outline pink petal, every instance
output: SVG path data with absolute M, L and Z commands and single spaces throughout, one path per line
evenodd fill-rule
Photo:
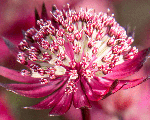
M 149 79 L 150 79 L 149 77 L 144 77 L 140 78 L 131 80 L 119 80 L 119 85 L 118 83 L 117 88 L 122 87 L 122 89 L 128 89 L 136 86 L 144 82 Z
M 22 76 L 20 72 L 10 69 L 0 66 L 0 72 L 1 70 L 0 75 L 5 77 L 14 81 L 28 83 L 38 83 L 39 82 L 39 78 L 33 78 L 29 76 Z
M 25 108 L 30 109 L 35 109 L 39 110 L 44 109 L 48 109 L 54 107 L 54 105 L 56 105 L 60 100 L 63 96 L 65 92 L 65 88 L 66 86 L 62 88 L 51 95 L 42 101 L 35 105 L 29 107 L 25 107 Z
M 87 80 L 83 79 L 81 81 L 85 90 L 85 92 L 89 100 L 93 101 L 97 101 L 101 99 L 102 97 L 102 96 L 106 90 L 106 88 L 100 86 L 99 89 L 95 89 L 90 86 L 90 83 L 87 82 Z
M 88 99 L 83 90 L 81 87 L 81 85 L 80 80 L 77 84 L 77 86 L 78 90 L 73 94 L 73 103 L 75 108 L 79 108 L 86 107 L 91 108 L 91 106 Z
M 108 86 L 104 84 L 101 83 L 99 78 L 94 76 L 94 77 L 89 80 L 91 81 L 87 81 L 89 85 L 90 85 L 92 89 L 100 89 L 100 91 L 103 87 L 103 89 L 107 89 Z
M 12 90 L 12 92 L 13 92 L 20 95 L 32 98 L 38 98 L 46 96 L 52 93 L 64 84 L 65 81 L 62 81 L 61 84 L 59 80 L 56 84 L 51 84 L 51 82 L 46 84 L 44 84 L 46 85 L 37 89 L 29 90 Z
M 27 91 L 37 89 L 41 87 L 45 86 L 45 84 L 38 83 L 34 84 L 6 84 L 0 83 L 0 87 L 1 86 L 9 90 L 29 90 Z
M 70 59 L 73 60 L 74 58 L 74 53 L 73 48 L 71 43 L 67 42 L 64 43 L 65 51 L 65 52 Z
M 146 57 L 149 53 L 150 52 L 150 48 L 146 48 L 148 49 L 145 49 L 137 53 L 137 54 L 133 59 L 126 61 L 123 63 L 119 65 L 117 65 L 113 70 L 112 68 L 112 72 L 106 75 L 105 78 L 115 79 L 119 79 L 124 78 L 135 73 L 135 72 L 139 71 L 141 67 L 142 67 L 144 62 L 146 61 Z
M 106 79 L 110 82 L 108 83 L 112 83 L 105 93 L 104 97 L 102 98 L 104 99 L 110 95 L 115 93 L 116 92 L 121 89 L 126 89 L 134 87 L 144 82 L 150 78 L 148 77 L 142 77 L 142 78 L 130 80 L 120 80 Z
M 110 86 L 105 92 L 103 97 L 101 98 L 104 99 L 114 93 L 121 89 L 124 85 L 119 87 L 116 86 L 120 83 L 119 82 L 118 80 L 113 80 L 112 84 Z
M 66 93 L 65 93 L 59 103 L 56 105 L 54 107 L 49 113 L 50 116 L 62 115 L 66 113 L 69 109 L 71 105 L 72 101 L 73 93 L 68 93 L 70 94 Z

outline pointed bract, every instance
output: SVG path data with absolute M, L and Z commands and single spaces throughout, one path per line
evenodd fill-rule
M 3 39 L 5 43 L 14 56 L 16 57 L 16 55 L 17 55 L 19 51 L 17 47 L 10 41 L 4 37 L 3 38 Z
M 44 2 L 42 6 L 42 10 L 41 19 L 43 19 L 45 21 L 49 19 L 48 16 L 45 5 L 45 4 Z
M 0 75 L 5 77 L 14 81 L 28 83 L 39 83 L 39 78 L 33 78 L 29 76 L 22 76 L 20 72 L 18 71 L 17 71 L 10 69 L 0 66 L 0 72 L 1 70 Z
M 113 67 L 112 72 L 106 75 L 105 78 L 112 79 L 119 79 L 124 78 L 131 75 L 140 70 L 146 60 L 146 58 L 150 51 L 150 48 L 146 48 L 148 49 L 145 49 L 137 53 L 134 58 L 124 62 L 124 63 L 117 65 L 114 69 Z
M 37 24 L 37 20 L 40 20 L 40 17 L 36 8 L 35 9 L 34 13 L 35 11 L 35 28 L 39 29 L 39 26 Z
M 78 83 L 77 85 L 78 89 L 73 95 L 73 103 L 74 107 L 79 109 L 80 108 L 85 108 L 83 107 L 91 108 L 91 106 L 87 97 L 84 93 L 84 92 L 80 84 L 82 83 Z
M 72 101 L 72 93 L 70 94 L 64 94 L 62 98 L 59 102 L 59 103 L 55 105 L 49 113 L 50 116 L 54 116 L 61 115 L 65 114 L 69 109 L 71 105 Z
M 30 109 L 37 109 L 35 110 L 48 109 L 54 107 L 62 98 L 64 94 L 64 92 L 61 88 L 61 90 L 57 91 L 51 95 L 47 97 L 47 98 L 35 105 L 29 107 L 25 107 L 25 108 Z

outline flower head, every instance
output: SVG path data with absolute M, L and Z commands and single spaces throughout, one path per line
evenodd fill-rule
M 131 47 L 132 42 L 134 41 L 133 34 L 128 32 L 116 22 L 114 17 L 108 13 L 95 13 L 93 9 L 85 10 L 81 8 L 79 12 L 70 9 L 68 4 L 68 9 L 58 10 L 54 5 L 52 13 L 51 11 L 49 17 L 43 4 L 43 9 L 41 19 L 35 10 L 36 20 L 36 26 L 27 30 L 24 34 L 24 39 L 19 43 L 18 48 L 16 47 L 6 39 L 4 39 L 6 44 L 13 52 L 19 63 L 28 67 L 28 69 L 23 69 L 20 73 L 16 71 L 1 67 L 0 68 L 2 72 L 0 74 L 11 79 L 20 82 L 27 83 L 29 84 L 5 84 L 1 83 L 0 85 L 16 93 L 27 97 L 36 98 L 48 96 L 48 97 L 39 103 L 30 107 L 26 107 L 24 108 L 37 109 L 47 109 L 52 108 L 49 114 L 52 115 L 61 115 L 67 112 L 73 102 L 74 108 L 91 107 L 90 101 L 96 101 L 103 99 L 121 89 L 125 89 L 133 87 L 148 79 L 147 77 L 131 80 L 121 80 L 124 78 L 135 73 L 142 67 L 146 57 L 149 52 L 149 48 L 139 52 L 136 47 Z

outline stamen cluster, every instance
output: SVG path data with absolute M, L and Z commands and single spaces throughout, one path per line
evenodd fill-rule
M 22 52 L 18 53 L 17 61 L 22 64 L 28 65 L 31 71 L 33 77 L 41 77 L 41 78 L 49 76 L 51 79 L 55 79 L 57 75 L 61 74 L 66 74 L 66 72 L 73 73 L 72 71 L 78 71 L 77 74 L 82 75 L 86 77 L 101 76 L 110 73 L 112 68 L 128 59 L 132 59 L 138 51 L 135 47 L 131 48 L 131 45 L 134 39 L 130 36 L 128 37 L 124 28 L 119 25 L 115 20 L 113 16 L 109 16 L 109 13 L 104 13 L 100 12 L 99 14 L 93 13 L 93 9 L 86 10 L 82 9 L 78 12 L 71 10 L 68 7 L 68 11 L 61 11 L 56 9 L 54 13 L 50 12 L 52 16 L 57 23 L 57 26 L 54 26 L 50 20 L 43 21 L 43 19 L 37 20 L 37 24 L 39 27 L 39 29 L 31 28 L 25 33 L 25 38 L 20 43 L 18 47 Z M 71 78 L 77 79 L 76 75 L 71 74 Z M 30 75 L 25 73 L 24 69 L 22 75 Z

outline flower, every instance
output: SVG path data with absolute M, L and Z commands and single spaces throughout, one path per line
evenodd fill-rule
M 0 71 L 1 69 L 0 75 L 18 82 L 22 82 L 24 84 L 18 83 L 14 83 L 8 84 L 0 83 L 0 85 L 8 90 L 20 95 L 33 98 L 37 98 L 49 96 L 38 104 L 24 108 L 35 109 L 46 109 L 53 108 L 48 115 L 62 115 L 68 111 L 73 102 L 74 108 L 91 108 L 90 101 L 97 101 L 105 98 L 121 89 L 125 89 L 133 87 L 147 80 L 150 77 L 143 77 L 138 79 L 128 80 L 123 79 L 129 76 L 140 70 L 143 65 L 150 50 L 150 47 L 139 52 L 136 47 L 131 47 L 132 42 L 134 41 L 132 32 L 127 31 L 116 22 L 113 14 L 109 17 L 109 9 L 107 13 L 101 13 L 96 14 L 93 9 L 86 10 L 82 9 L 78 12 L 69 8 L 69 3 L 67 10 L 58 10 L 55 5 L 51 13 L 50 11 L 51 16 L 48 16 L 44 3 L 43 5 L 41 19 L 39 16 L 37 11 L 35 9 L 36 26 L 27 30 L 26 32 L 23 31 L 24 38 L 16 48 L 10 41 L 4 38 L 5 43 L 17 58 L 17 61 L 28 68 L 20 72 L 0 66 Z

